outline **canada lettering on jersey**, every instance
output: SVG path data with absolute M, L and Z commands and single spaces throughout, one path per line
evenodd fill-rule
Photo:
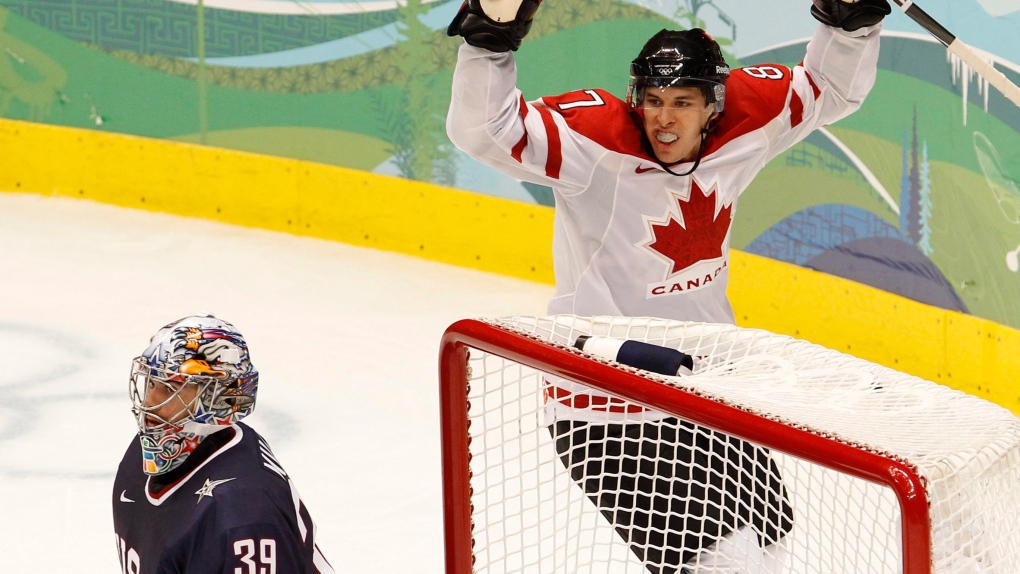
M 695 290 L 709 286 L 728 266 L 728 261 L 724 260 L 718 265 L 708 262 L 703 262 L 715 267 L 713 271 L 703 272 L 699 269 L 664 282 L 649 285 L 646 295 L 649 298 L 676 294 Z M 702 264 L 697 267 L 704 267 Z

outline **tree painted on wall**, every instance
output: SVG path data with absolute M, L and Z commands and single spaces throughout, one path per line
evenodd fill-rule
M 925 255 L 931 256 L 934 252 L 931 243 L 932 234 L 931 221 L 933 204 L 931 194 L 932 193 L 927 140 L 923 144 L 919 174 L 920 181 L 919 202 L 919 237 L 918 246 Z
M 934 253 L 931 243 L 932 230 L 930 225 L 932 215 L 931 180 L 927 141 L 923 141 L 923 149 L 919 155 L 919 146 L 917 109 L 915 104 L 913 116 L 911 135 L 904 134 L 902 158 L 902 169 L 899 225 L 900 231 L 919 247 L 927 255 Z
M 402 92 L 398 102 L 384 105 L 382 110 L 387 133 L 392 135 L 391 146 L 387 151 L 393 154 L 393 161 L 400 174 L 407 178 L 450 186 L 456 185 L 455 149 L 445 133 L 445 117 L 449 102 L 444 96 L 448 90 L 447 81 L 440 85 L 439 80 L 425 60 L 432 57 L 431 43 L 434 33 L 418 19 L 429 10 L 421 0 L 409 0 L 398 7 L 399 19 L 397 26 L 404 40 L 396 45 L 398 67 L 402 79 Z
M 909 196 L 910 216 L 908 220 L 907 235 L 914 243 L 920 242 L 920 194 L 919 151 L 917 116 L 916 103 L 914 107 L 913 118 L 911 152 L 911 165 L 909 175 Z
M 902 173 L 899 205 L 900 209 L 899 218 L 899 226 L 900 230 L 905 236 L 908 232 L 910 217 L 910 169 L 908 149 L 909 149 L 909 138 L 907 133 L 904 133 L 902 151 Z

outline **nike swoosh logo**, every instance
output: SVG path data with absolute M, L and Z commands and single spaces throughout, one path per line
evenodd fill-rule
M 126 497 L 126 490 L 123 490 L 120 496 L 120 501 L 123 502 L 131 503 L 136 502 Z
M 635 169 L 635 173 L 640 174 L 645 173 L 651 171 L 657 171 L 657 167 L 644 167 L 642 164 Z

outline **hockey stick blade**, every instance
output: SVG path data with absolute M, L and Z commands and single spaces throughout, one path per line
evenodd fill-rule
M 910 0 L 892 0 L 896 5 L 909 17 L 917 23 L 947 47 L 949 51 L 958 57 L 976 73 L 982 77 L 1020 108 L 1020 87 L 1014 84 L 1001 72 L 991 64 L 979 57 L 971 47 L 960 40 Z

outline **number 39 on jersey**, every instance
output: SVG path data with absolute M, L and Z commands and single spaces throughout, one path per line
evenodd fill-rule
M 255 540 L 250 538 L 235 541 L 232 546 L 235 554 L 243 565 L 233 569 L 234 574 L 276 574 L 276 541 L 272 538 Z

